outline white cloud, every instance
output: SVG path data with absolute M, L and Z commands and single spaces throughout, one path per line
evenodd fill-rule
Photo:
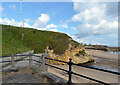
M 30 22 L 30 19 L 24 19 L 25 22 Z
M 12 4 L 14 5 L 9 5 L 9 8 L 14 9 L 16 9 L 16 5 Z
M 0 18 L 0 24 L 9 25 L 18 26 L 19 27 L 23 24 L 21 22 L 17 22 L 13 19 L 9 20 L 10 19 L 4 18 L 5 19 Z M 24 26 L 24 27 L 28 27 L 31 28 L 31 26 L 27 23 L 25 21 Z
M 57 28 L 59 26 L 52 24 L 50 24 L 46 26 L 47 29 L 52 28 Z
M 39 30 L 44 30 L 45 32 L 46 28 L 33 28 Z
M 59 30 L 55 29 L 51 29 L 48 31 L 52 31 L 57 32 Z
M 71 29 L 77 31 L 76 27 L 71 27 Z
M 71 19 L 67 19 L 70 21 L 67 24 L 73 23 L 74 24 L 75 22 L 76 26 L 69 27 L 71 28 L 71 29 L 76 31 L 78 33 L 74 34 L 73 34 L 72 38 L 77 41 L 79 42 L 95 44 L 101 44 L 114 45 L 114 42 L 111 41 L 116 41 L 116 42 L 118 41 L 117 37 L 118 33 L 118 3 L 109 2 L 109 3 L 106 2 L 102 3 L 95 1 L 97 2 L 85 2 L 85 0 L 82 1 L 84 2 L 77 2 L 74 0 L 73 1 L 74 7 L 74 11 L 76 11 L 76 14 L 71 17 Z M 95 0 L 91 0 L 93 1 Z
M 93 23 L 97 24 L 100 20 L 103 16 L 104 18 L 103 14 L 104 15 L 104 7 L 94 7 L 90 9 L 85 9 L 84 11 L 77 14 L 72 17 L 72 21 L 80 22 L 87 23 L 91 23 L 89 24 Z M 102 8 L 103 10 L 101 10 Z
M 50 19 L 50 18 L 48 14 L 41 14 L 40 18 L 39 16 L 38 18 L 35 22 L 35 25 L 34 23 L 33 27 L 38 28 L 45 28 L 46 24 Z
M 71 36 L 73 40 L 76 40 L 77 42 L 80 42 L 80 43 L 92 44 L 92 45 L 96 45 L 97 44 L 97 45 L 108 45 L 105 43 L 102 42 L 104 39 L 100 37 L 93 37 L 93 36 L 85 37 L 85 38 L 77 38 L 76 36 Z M 99 40 L 101 40 L 99 41 Z M 100 41 L 101 41 L 101 42 Z
M 68 28 L 68 25 L 66 24 L 60 25 L 64 28 Z
M 25 19 L 25 22 L 24 23 L 15 21 L 14 19 L 9 20 L 8 18 L 2 18 L 4 19 L 0 18 L 0 24 L 9 25 L 21 27 L 21 25 L 25 27 L 32 28 L 39 30 L 45 30 L 49 29 L 50 30 L 48 31 L 52 31 L 57 32 L 57 29 L 51 29 L 49 28 L 56 28 L 59 26 L 52 24 L 50 24 L 46 26 L 46 24 L 50 19 L 48 15 L 46 14 L 41 14 L 41 16 L 36 20 L 34 25 L 30 26 L 28 22 L 32 22 L 31 21 L 30 19 Z M 43 23 L 44 25 L 45 26 L 42 25 Z
M 32 28 L 32 26 L 30 26 L 26 21 L 24 24 L 24 27 Z
M 115 8 L 115 9 L 110 9 L 112 10 L 116 10 L 116 9 L 116 5 L 111 5 L 111 3 L 102 3 L 94 2 L 90 3 L 78 2 L 74 2 L 74 10 L 79 13 L 76 14 L 71 18 L 72 22 L 79 22 L 83 23 L 78 25 L 75 27 L 70 28 L 73 29 L 77 31 L 78 33 L 75 35 L 79 38 L 87 37 L 91 35 L 100 35 L 108 33 L 112 33 L 113 31 L 118 29 L 118 23 L 117 14 L 117 10 L 116 13 L 114 13 L 114 17 L 112 16 L 111 18 L 111 14 L 106 13 L 109 12 L 110 8 L 109 10 L 109 6 L 115 6 L 115 7 L 112 8 Z M 114 2 L 113 4 L 115 4 Z

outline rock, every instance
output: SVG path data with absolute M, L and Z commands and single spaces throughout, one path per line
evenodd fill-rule
M 86 49 L 82 46 L 84 45 L 81 45 L 81 44 L 76 47 L 76 48 L 70 44 L 68 49 L 67 49 L 63 55 L 56 55 L 53 50 L 49 50 L 49 49 L 48 45 L 46 50 L 45 48 L 45 50 L 49 55 L 50 58 L 59 60 L 69 62 L 69 58 L 72 58 L 72 62 L 78 64 L 86 63 L 92 61 L 94 61 L 94 57 L 90 56 L 90 54 L 86 53 L 84 49 Z M 59 62 L 57 61 L 49 60 L 50 65 L 51 64 L 58 65 L 65 65 L 66 63 Z M 77 53 L 79 56 L 76 56 Z

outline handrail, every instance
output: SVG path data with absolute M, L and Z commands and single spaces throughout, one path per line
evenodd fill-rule
M 0 56 L 0 58 L 12 57 L 10 55 L 8 56 Z
M 39 57 L 39 58 L 43 56 L 36 55 L 32 55 L 32 56 Z
M 10 62 L 12 61 L 1 61 L 0 63 L 3 63 Z
M 45 57 L 45 59 L 47 59 L 57 61 L 61 62 L 66 63 L 68 64 L 69 62 L 58 60 Z
M 13 55 L 16 56 L 30 56 L 28 55 Z
M 107 70 L 103 69 L 90 66 L 80 64 L 76 64 L 72 62 L 72 65 L 75 65 L 87 68 L 89 68 L 101 71 L 107 72 L 120 75 L 120 72 L 118 72 Z M 58 60 L 45 57 L 45 59 L 47 59 L 57 61 L 61 62 L 66 63 L 68 64 L 69 62 Z
M 34 61 L 39 63 L 43 63 L 34 59 L 31 59 Z
M 67 63 L 69 66 L 69 71 L 66 70 L 58 67 L 47 64 L 44 64 L 54 68 L 62 70 L 68 72 L 69 76 L 69 79 L 68 84 L 71 85 L 72 83 L 71 78 L 71 74 L 72 74 L 83 77 L 84 78 L 95 81 L 96 82 L 107 85 L 111 85 L 108 83 L 106 83 L 102 81 L 91 78 L 80 74 L 78 74 L 74 72 L 72 72 L 71 67 L 72 65 L 76 65 L 79 66 L 93 69 L 97 70 L 111 73 L 115 74 L 120 75 L 120 73 L 119 72 L 115 72 L 107 70 L 102 69 L 89 66 L 78 64 L 74 64 L 76 63 L 71 62 L 71 58 L 69 59 L 70 61 L 68 62 L 54 59 L 48 58 L 44 58 L 47 59 L 48 59 L 60 62 Z
M 59 69 L 63 71 L 68 72 L 67 70 L 54 66 L 46 63 L 44 64 L 54 68 Z
M 71 64 L 75 65 L 87 68 L 93 69 L 101 71 L 107 72 L 120 75 L 120 72 L 118 72 L 107 70 L 103 69 L 90 66 L 78 64 L 73 63 Z

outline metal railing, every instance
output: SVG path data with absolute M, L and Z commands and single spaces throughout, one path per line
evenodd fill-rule
M 73 63 L 71 58 L 70 57 L 69 62 L 67 62 L 59 60 L 49 58 L 45 58 L 48 59 L 60 62 L 67 63 L 69 66 L 69 71 L 65 70 L 66 69 L 62 69 L 58 67 L 57 67 L 47 64 L 45 65 L 47 65 L 54 68 L 64 71 L 68 72 L 69 76 L 68 85 L 71 85 L 72 84 L 71 75 L 72 74 L 83 77 L 84 78 L 97 82 L 102 84 L 109 85 L 111 85 L 102 81 L 91 78 L 77 73 L 73 72 L 71 68 L 72 68 L 72 65 L 80 66 L 83 67 L 97 70 L 106 72 L 118 75 L 120 75 L 120 73 L 118 72 L 116 72 L 108 70 L 98 68 L 84 65 L 78 64 Z
M 23 60 L 29 60 L 29 67 L 32 67 L 32 61 L 34 61 L 38 63 L 42 63 L 42 65 L 46 65 L 60 70 L 67 72 L 69 76 L 68 81 L 68 85 L 71 85 L 72 84 L 72 80 L 71 77 L 72 79 L 72 74 L 85 78 L 99 83 L 101 84 L 110 85 L 110 84 L 96 79 L 89 77 L 76 73 L 72 71 L 72 65 L 74 65 L 87 68 L 93 69 L 105 72 L 114 74 L 119 75 L 120 75 L 120 72 L 116 72 L 108 70 L 103 69 L 90 66 L 78 64 L 73 63 L 71 58 L 70 57 L 69 62 L 59 60 L 48 58 L 48 54 L 46 53 L 44 54 L 41 55 L 43 56 L 33 55 L 35 54 L 23 55 L 16 55 L 12 54 L 11 56 L 2 56 L 1 58 L 11 57 L 11 61 L 4 61 L 0 62 L 1 63 L 11 62 L 11 68 L 12 70 L 15 69 L 15 62 Z M 66 63 L 69 65 L 69 70 L 68 70 L 54 66 L 49 64 L 45 62 L 45 59 L 50 60 L 61 62 Z M 14 57 L 16 56 L 29 56 L 29 59 L 21 59 L 15 60 Z M 33 59 L 32 60 L 32 56 L 40 58 L 42 57 L 43 61 L 41 62 L 37 60 Z

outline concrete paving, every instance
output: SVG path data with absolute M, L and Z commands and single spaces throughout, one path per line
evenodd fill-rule
M 2 83 L 44 83 L 43 80 L 41 80 L 37 78 L 31 74 L 23 73 L 19 73 L 21 74 L 14 74 L 16 75 L 6 77 L 2 79 Z

